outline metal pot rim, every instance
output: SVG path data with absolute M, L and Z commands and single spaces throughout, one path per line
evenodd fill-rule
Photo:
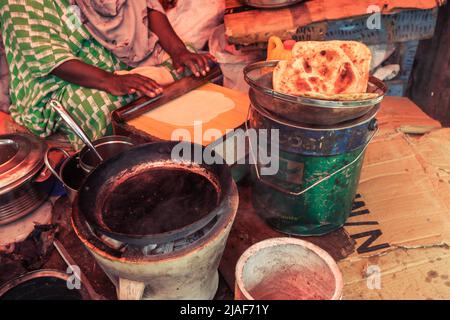
M 6 164 L 10 163 L 12 159 L 14 159 L 17 154 L 20 158 L 20 162 L 6 169 L 7 176 L 0 186 L 0 195 L 6 194 L 16 189 L 29 182 L 33 182 L 35 178 L 44 167 L 44 154 L 47 148 L 47 146 L 45 142 L 38 138 L 29 134 L 19 133 L 15 133 L 13 134 L 1 135 L 0 140 L 7 141 L 6 143 L 13 143 L 18 145 L 19 149 L 16 155 L 5 163 Z M 22 154 L 22 149 L 28 149 L 28 154 Z M 9 172 L 11 171 L 16 171 L 16 174 Z
M 376 115 L 380 108 L 380 104 L 367 113 L 359 118 L 352 120 L 347 121 L 339 124 L 327 126 L 315 125 L 292 123 L 288 122 L 288 121 L 274 115 L 259 105 L 254 102 L 250 105 L 250 110 L 254 110 L 259 113 L 264 117 L 278 124 L 289 127 L 294 128 L 307 130 L 314 131 L 329 131 L 342 130 L 352 128 L 368 122 L 372 120 Z
M 130 138 L 125 136 L 115 135 L 111 135 L 109 136 L 105 136 L 98 139 L 91 143 L 95 146 L 93 147 L 98 147 L 110 144 L 123 144 L 127 145 L 134 146 L 133 140 Z M 87 154 L 88 154 L 92 151 L 86 146 L 82 148 L 82 149 L 79 153 L 79 160 L 80 166 L 84 171 L 88 173 L 94 169 L 95 167 L 90 165 L 83 161 Z
M 66 281 L 70 278 L 70 275 L 59 270 L 53 269 L 41 269 L 26 273 L 10 280 L 3 284 L 0 288 L 0 298 L 6 293 L 10 290 L 19 285 L 27 281 L 38 278 L 45 277 L 51 277 L 59 279 Z M 89 295 L 83 285 L 79 291 L 81 296 L 83 300 L 89 299 Z

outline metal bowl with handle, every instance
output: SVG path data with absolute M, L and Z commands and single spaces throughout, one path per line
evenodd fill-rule
M 86 173 L 88 173 L 104 160 L 131 148 L 134 144 L 131 138 L 117 135 L 107 136 L 100 138 L 92 142 L 87 135 L 70 114 L 58 100 L 51 100 L 50 103 L 51 107 L 58 113 L 63 120 L 78 137 L 85 143 L 85 147 L 80 152 L 79 158 L 80 166 Z
M 96 140 L 92 142 L 94 147 L 101 156 L 103 160 L 105 160 L 127 150 L 131 148 L 135 145 L 133 140 L 129 137 L 116 135 L 109 136 L 105 136 Z M 79 160 L 80 166 L 87 174 L 95 168 L 95 167 L 99 165 L 101 161 L 94 155 L 91 149 L 86 146 L 80 151 Z
M 71 203 L 72 203 L 78 194 L 78 191 L 83 181 L 87 174 L 79 165 L 79 155 L 78 153 L 71 155 L 65 150 L 59 147 L 52 147 L 47 150 L 45 154 L 44 161 L 46 166 L 52 173 L 63 185 L 69 199 Z M 50 157 L 51 152 L 58 152 L 63 153 L 64 159 L 58 170 L 51 164 Z
M 364 115 L 378 106 L 382 100 L 387 90 L 386 84 L 374 77 L 369 78 L 368 92 L 380 94 L 376 98 L 364 100 L 342 101 L 334 101 L 309 98 L 281 93 L 273 90 L 272 81 L 272 70 L 279 62 L 274 60 L 272 61 L 257 62 L 247 66 L 244 70 L 244 76 L 246 81 L 250 87 L 250 99 L 252 103 L 257 105 L 286 120 L 298 123 L 303 123 L 317 125 L 333 125 L 358 118 Z

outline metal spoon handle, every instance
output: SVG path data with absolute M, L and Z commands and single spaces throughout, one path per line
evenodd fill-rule
M 51 99 L 53 100 L 50 101 L 50 106 L 60 115 L 63 120 L 74 132 L 88 147 L 97 157 L 102 163 L 103 159 L 94 146 L 90 140 L 81 128 L 75 121 L 72 117 L 60 103 L 56 100 Z

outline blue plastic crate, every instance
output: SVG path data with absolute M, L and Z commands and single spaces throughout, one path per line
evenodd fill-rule
M 437 19 L 438 8 L 426 10 L 403 10 L 396 13 L 381 15 L 381 20 L 380 29 L 369 29 L 367 23 L 368 15 L 346 19 L 326 21 L 312 24 L 298 28 L 293 38 L 298 41 L 317 40 L 355 40 L 363 42 L 367 44 L 375 44 L 401 42 L 430 38 L 433 36 Z
M 386 85 L 388 86 L 388 90 L 386 94 L 388 96 L 404 96 L 407 86 L 407 81 L 403 80 L 393 80 L 391 81 L 386 81 Z

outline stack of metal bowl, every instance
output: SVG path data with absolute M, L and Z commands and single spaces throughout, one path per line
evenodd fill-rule
M 374 77 L 370 77 L 367 92 L 380 94 L 376 98 L 364 100 L 344 101 L 335 101 L 325 100 L 295 96 L 278 92 L 272 89 L 272 80 L 273 70 L 279 61 L 265 61 L 248 65 L 244 70 L 245 79 L 250 86 L 250 96 L 252 104 L 262 107 L 271 113 L 285 120 L 300 124 L 304 124 L 324 126 L 331 126 L 359 118 L 378 107 L 386 92 L 387 88 L 384 83 Z

